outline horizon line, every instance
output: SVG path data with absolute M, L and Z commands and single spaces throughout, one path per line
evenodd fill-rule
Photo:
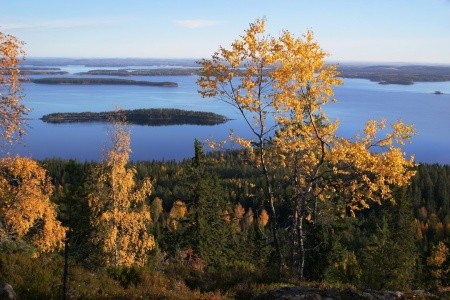
M 205 58 L 202 57 L 130 57 L 105 57 L 91 56 L 93 57 L 83 56 L 78 57 L 76 56 L 28 56 L 23 60 L 32 59 L 41 59 L 45 60 L 50 59 L 63 59 L 72 60 L 76 59 L 83 60 L 81 59 L 92 60 L 103 60 L 107 59 L 122 60 L 183 60 L 197 61 Z M 341 64 L 382 64 L 405 65 L 425 65 L 446 66 L 450 66 L 450 62 L 444 62 L 440 63 L 434 62 L 394 61 L 368 61 L 346 60 L 330 60 L 326 63 Z

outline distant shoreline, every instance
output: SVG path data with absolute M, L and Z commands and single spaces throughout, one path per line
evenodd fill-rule
M 178 87 L 178 84 L 175 82 L 168 82 L 170 81 L 161 82 L 141 81 L 120 79 L 112 78 L 63 78 L 59 77 L 55 78 L 52 78 L 48 78 L 32 79 L 30 81 L 37 84 L 65 85 L 131 85 L 146 86 L 169 87 Z
M 177 109 L 137 109 L 135 110 L 123 110 L 119 112 L 126 117 L 127 122 L 131 124 L 154 126 L 179 125 L 215 125 L 227 122 L 229 119 L 225 116 L 209 112 L 193 111 Z M 97 113 L 93 112 L 69 113 L 53 113 L 45 115 L 40 119 L 43 121 L 49 123 L 75 123 L 98 122 L 113 122 L 117 118 L 119 113 L 115 111 L 111 111 L 107 112 L 101 112 Z
M 340 71 L 340 78 L 365 79 L 384 85 L 392 84 L 403 85 L 411 85 L 417 82 L 445 82 L 450 81 L 450 67 L 418 66 L 405 66 L 401 67 L 385 66 L 375 66 L 361 67 L 339 66 L 337 71 Z M 97 69 L 79 73 L 77 75 L 83 75 L 121 76 L 125 77 L 132 76 L 190 76 L 199 75 L 199 69 L 195 68 L 157 68 L 155 69 L 143 69 L 137 70 L 119 69 L 113 70 L 101 69 Z
M 122 76 L 126 77 L 131 76 L 191 76 L 198 75 L 198 68 L 158 68 L 156 69 L 145 69 L 135 70 L 119 69 L 115 70 L 97 69 L 84 72 L 77 73 L 77 75 L 91 75 L 114 76 Z
M 437 66 L 415 65 L 396 66 L 394 65 L 362 66 L 354 66 L 342 65 L 337 69 L 341 72 L 340 76 L 344 78 L 354 78 L 365 79 L 382 84 L 412 85 L 417 82 L 446 82 L 450 81 L 450 66 Z
M 136 76 L 191 76 L 198 75 L 199 66 L 196 59 L 166 59 L 120 58 L 29 58 L 24 62 L 23 71 L 33 75 L 46 74 L 46 73 L 55 75 L 59 72 L 65 72 L 57 69 L 62 66 L 78 65 L 93 69 L 88 71 L 78 73 L 78 75 L 113 76 L 127 77 Z M 368 63 L 339 63 L 338 68 L 341 78 L 352 78 L 365 79 L 382 84 L 412 85 L 417 82 L 446 82 L 450 81 L 450 65 L 422 64 Z M 118 68 L 116 69 L 102 69 L 100 68 Z M 49 73 L 52 71 L 56 73 Z

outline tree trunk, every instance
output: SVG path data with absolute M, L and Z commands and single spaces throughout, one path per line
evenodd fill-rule
M 292 228 L 291 239 L 290 267 L 292 274 L 295 274 L 295 272 L 297 264 L 297 259 L 298 239 L 298 216 L 299 218 L 297 207 L 294 200 L 293 209 L 293 218 L 291 228 Z
M 64 262 L 63 273 L 62 292 L 62 299 L 64 300 L 68 299 L 68 279 L 69 259 L 69 246 L 70 234 L 70 230 L 66 233 L 66 237 L 64 243 Z
M 305 259 L 304 237 L 304 232 L 303 223 L 304 215 L 302 211 L 300 213 L 298 225 L 299 244 L 300 250 L 300 259 L 298 269 L 298 276 L 300 280 L 303 280 L 304 275 Z
M 278 236 L 277 227 L 277 218 L 276 211 L 274 203 L 274 199 L 273 192 L 271 186 L 271 181 L 269 176 L 265 159 L 265 154 L 264 141 L 262 138 L 262 134 L 259 137 L 259 143 L 260 153 L 259 157 L 262 169 L 263 174 L 265 179 L 266 185 L 267 194 L 269 199 L 269 203 L 271 215 L 271 224 L 272 236 L 277 258 L 277 279 L 280 280 L 282 273 L 282 256 L 281 249 Z

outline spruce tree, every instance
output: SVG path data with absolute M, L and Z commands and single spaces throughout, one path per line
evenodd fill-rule
M 226 217 L 224 213 L 228 208 L 218 177 L 207 170 L 207 160 L 203 151 L 201 142 L 195 140 L 194 144 L 195 150 L 195 154 L 188 172 L 191 194 L 191 198 L 188 204 L 189 216 L 189 226 L 187 230 L 187 238 L 194 251 L 205 263 L 207 267 L 218 269 L 222 269 L 230 258 L 231 227 L 227 222 Z

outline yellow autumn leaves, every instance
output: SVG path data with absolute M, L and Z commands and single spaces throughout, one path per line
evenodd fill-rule
M 232 43 L 230 49 L 221 48 L 209 59 L 201 60 L 201 76 L 198 81 L 200 89 L 199 93 L 204 97 L 216 97 L 232 105 L 238 109 L 254 134 L 255 139 L 246 139 L 233 136 L 233 140 L 254 155 L 256 144 L 266 163 L 271 164 L 273 168 L 284 167 L 295 182 L 294 191 L 299 197 L 298 201 L 323 200 L 345 195 L 351 212 L 366 207 L 370 201 L 389 200 L 392 185 L 405 185 L 414 173 L 411 169 L 414 165 L 412 157 L 407 160 L 400 147 L 414 135 L 413 127 L 400 121 L 391 124 L 391 131 L 381 136 L 380 132 L 386 132 L 386 121 L 369 120 L 364 129 L 364 137 L 344 138 L 337 135 L 338 121 L 330 121 L 323 109 L 323 105 L 334 101 L 334 87 L 343 84 L 335 65 L 327 65 L 324 60 L 328 55 L 314 39 L 313 33 L 309 31 L 299 39 L 286 30 L 277 39 L 265 34 L 265 21 L 258 18 L 240 38 Z M 256 165 L 260 163 L 256 157 L 252 156 Z M 302 207 L 309 207 L 310 203 L 303 203 Z M 301 215 L 309 215 L 308 211 Z
M 25 120 L 25 116 L 29 110 L 29 109 L 19 102 L 22 98 L 20 80 L 20 71 L 18 67 L 19 60 L 24 54 L 24 53 L 21 47 L 23 43 L 13 36 L 0 32 L 0 142 L 2 145 L 13 142 L 18 136 L 25 134 L 24 126 Z
M 56 207 L 50 200 L 53 190 L 53 186 L 44 168 L 34 161 L 28 158 L 16 156 L 0 158 L 0 243 L 19 240 L 25 240 L 35 246 L 39 251 L 46 252 L 62 247 L 62 242 L 65 236 L 65 229 L 56 218 Z M 25 115 L 30 110 L 20 103 L 22 96 L 21 92 L 19 62 L 24 53 L 21 47 L 23 43 L 13 36 L 0 33 L 0 148 L 6 144 L 14 142 L 17 138 L 25 133 L 24 127 Z
M 65 230 L 56 217 L 56 206 L 50 201 L 50 197 L 53 191 L 53 187 L 45 170 L 34 161 L 28 158 L 15 157 L 0 158 L 0 238 L 2 242 L 16 240 L 24 238 L 37 247 L 41 252 L 48 252 L 56 248 L 61 248 L 63 240 L 65 236 Z
M 105 160 L 92 172 L 90 191 L 88 196 L 89 206 L 91 210 L 91 224 L 94 229 L 93 241 L 100 247 L 102 260 L 105 265 L 120 266 L 143 265 L 147 260 L 149 251 L 153 249 L 155 245 L 154 237 L 150 234 L 148 229 L 151 222 L 150 209 L 146 201 L 151 191 L 152 185 L 149 178 L 145 178 L 139 187 L 135 184 L 135 168 L 127 167 L 130 151 L 130 135 L 129 128 L 119 120 L 114 124 L 114 128 L 110 133 L 112 148 L 108 151 Z

